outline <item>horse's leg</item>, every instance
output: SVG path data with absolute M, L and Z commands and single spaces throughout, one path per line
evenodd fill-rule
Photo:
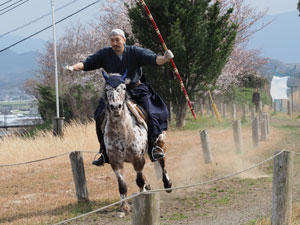
M 121 199 L 122 200 L 126 198 L 127 198 L 127 185 L 126 185 L 124 177 L 123 164 L 117 164 L 113 162 L 111 162 L 111 166 L 117 178 L 119 187 L 119 191 Z M 118 217 L 123 217 L 129 214 L 130 210 L 130 208 L 127 202 L 128 201 L 124 201 L 120 204 L 120 208 L 119 209 L 121 213 L 119 213 Z
M 150 184 L 147 181 L 142 171 L 144 171 L 143 170 L 145 163 L 145 159 L 143 156 L 142 158 L 134 160 L 133 166 L 135 170 L 137 175 L 136 182 L 137 186 L 139 187 L 141 192 L 146 190 L 150 190 L 151 188 Z
M 162 179 L 164 184 L 164 188 L 170 188 L 172 187 L 172 183 L 168 175 L 167 171 L 165 167 L 165 157 L 158 160 L 158 161 L 160 164 L 162 171 Z M 163 149 L 163 150 L 166 154 L 166 148 L 165 144 L 164 139 L 159 137 L 157 143 L 158 146 Z M 165 192 L 171 193 L 172 190 L 168 190 Z

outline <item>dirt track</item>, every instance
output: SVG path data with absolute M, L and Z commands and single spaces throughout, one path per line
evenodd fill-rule
M 161 224 L 170 225 L 184 224 L 185 225 L 226 225 L 255 224 L 256 219 L 266 218 L 270 218 L 272 195 L 272 176 L 271 169 L 273 160 L 258 168 L 242 174 L 237 177 L 227 179 L 206 185 L 193 188 L 173 191 L 172 194 L 161 193 Z M 247 168 L 273 155 L 274 151 L 283 148 L 293 151 L 298 151 L 295 147 L 300 145 L 292 142 L 292 138 L 285 132 L 272 127 L 270 138 L 265 142 L 260 142 L 259 149 L 252 149 L 250 136 L 251 130 L 243 127 L 244 154 L 238 156 L 234 154 L 234 147 L 232 143 L 233 138 L 230 130 L 226 130 L 212 129 L 208 131 L 211 140 L 214 157 L 214 165 L 204 165 L 203 163 L 198 132 L 187 131 L 182 133 L 173 132 L 168 138 L 169 160 L 168 167 L 175 186 L 197 183 L 204 181 L 209 180 Z M 73 224 L 131 224 L 130 217 L 123 219 L 115 218 L 115 208 L 98 214 L 98 218 L 93 217 L 93 222 L 86 218 Z M 274 125 L 295 126 L 294 122 L 286 122 L 283 120 L 273 120 Z M 295 192 L 299 193 L 298 189 L 300 181 L 295 175 Z M 156 180 L 152 176 L 151 181 Z
M 161 193 L 161 224 L 170 225 L 185 224 L 194 225 L 211 224 L 215 225 L 244 224 L 250 225 L 260 218 L 270 218 L 272 186 L 272 159 L 271 161 L 253 170 L 243 173 L 236 177 L 192 188 L 173 191 L 171 194 Z M 175 187 L 198 183 L 231 174 L 254 165 L 273 155 L 275 150 L 283 149 L 298 151 L 300 145 L 297 137 L 300 132 L 295 121 L 273 120 L 270 138 L 265 142 L 261 142 L 258 149 L 252 149 L 251 127 L 243 127 L 243 133 L 244 153 L 238 156 L 234 152 L 233 135 L 231 127 L 224 129 L 207 129 L 211 144 L 214 162 L 208 165 L 204 164 L 200 142 L 199 131 L 169 131 L 167 138 L 167 169 Z M 68 158 L 63 158 L 42 163 L 16 168 L 9 168 L 0 170 L 0 188 L 2 192 L 0 200 L 0 223 L 5 225 L 26 224 L 51 224 L 73 216 L 83 214 L 86 210 L 80 211 L 76 205 L 75 190 Z M 119 200 L 116 178 L 108 165 L 103 168 L 96 168 L 90 164 L 93 158 L 92 154 L 84 154 L 86 176 L 91 204 L 96 204 L 98 208 Z M 117 206 L 69 223 L 80 225 L 118 224 L 123 225 L 131 224 L 130 216 L 121 219 L 115 217 Z M 156 179 L 153 164 L 148 161 L 145 170 L 146 175 L 153 189 L 162 188 L 162 182 Z M 138 191 L 135 182 L 135 175 L 131 166 L 127 165 L 125 169 L 129 195 Z M 300 195 L 300 177 L 295 172 L 294 196 Z M 297 157 L 296 162 L 299 170 L 300 161 Z M 292 131 L 296 135 L 289 135 Z M 93 133 L 93 129 L 87 133 Z

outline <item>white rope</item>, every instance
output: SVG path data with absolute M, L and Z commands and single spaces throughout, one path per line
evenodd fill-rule
M 203 185 L 210 183 L 211 183 L 222 180 L 238 175 L 242 173 L 250 170 L 260 166 L 261 165 L 283 153 L 286 150 L 283 150 L 278 153 L 255 165 L 247 168 L 238 172 L 221 177 L 207 181 L 195 184 L 194 184 L 183 186 L 176 187 L 172 188 L 160 189 L 145 191 L 145 194 L 149 194 L 153 193 L 166 191 L 171 190 L 185 189 L 198 186 Z
M 202 185 L 206 184 L 211 183 L 225 179 L 235 176 L 244 172 L 250 170 L 259 166 L 276 157 L 284 152 L 286 150 L 282 150 L 276 154 L 257 164 L 241 171 L 231 174 L 218 178 L 203 182 L 195 184 L 183 186 L 176 187 L 172 188 L 162 189 L 158 189 L 140 192 L 124 199 L 93 211 L 77 216 L 67 220 L 62 221 L 52 225 L 57 225 L 66 223 L 83 217 L 89 215 L 103 210 L 110 207 L 128 200 L 138 196 L 142 194 L 149 194 L 153 193 L 162 192 L 166 191 L 171 190 L 185 189 Z
M 141 192 L 134 194 L 131 196 L 116 202 L 109 205 L 103 207 L 99 209 L 94 210 L 89 212 L 72 218 L 62 221 L 58 223 L 53 224 L 53 225 L 57 225 L 62 224 L 75 220 L 86 216 L 100 211 L 113 206 L 121 203 L 125 201 L 129 200 L 142 194 L 144 194 L 144 192 Z
M 65 153 L 49 157 L 36 160 L 24 162 L 23 163 L 9 164 L 4 164 L 0 165 L 0 167 L 8 167 L 17 166 L 21 165 L 30 164 L 43 161 L 59 157 L 66 155 L 71 153 L 72 152 L 68 152 L 66 153 Z M 98 152 L 86 151 L 82 151 L 80 152 L 89 153 L 96 153 Z

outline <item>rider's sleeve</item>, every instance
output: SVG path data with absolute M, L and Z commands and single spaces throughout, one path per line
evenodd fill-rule
M 88 56 L 84 61 L 81 62 L 84 64 L 84 71 L 88 71 L 98 69 L 103 66 L 103 60 L 106 49 L 104 48 L 101 49 L 92 55 Z
M 135 46 L 135 50 L 136 58 L 138 61 L 140 66 L 145 65 L 157 65 L 156 61 L 157 55 L 157 54 L 152 51 L 148 49 L 143 48 Z

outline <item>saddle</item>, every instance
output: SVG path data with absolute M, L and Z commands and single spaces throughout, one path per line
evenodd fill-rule
M 137 120 L 138 123 L 144 126 L 147 131 L 148 131 L 148 125 L 147 127 L 148 117 L 147 112 L 140 106 L 136 104 L 136 103 L 131 100 L 127 100 L 129 101 L 126 101 L 127 106 L 129 110 L 130 110 Z
M 148 125 L 147 127 L 148 117 L 147 112 L 140 106 L 137 104 L 132 100 L 127 100 L 126 103 L 127 106 L 130 111 L 134 116 L 139 124 L 144 126 L 147 131 L 148 131 Z M 103 114 L 100 119 L 101 123 L 101 128 L 102 132 L 104 132 L 104 128 L 107 120 L 106 116 Z

